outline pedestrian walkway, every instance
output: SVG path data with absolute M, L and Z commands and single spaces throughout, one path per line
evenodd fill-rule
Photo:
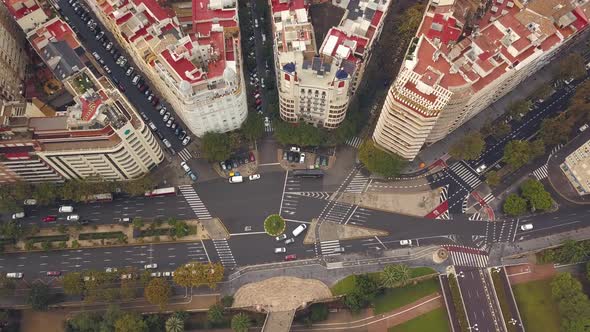
M 339 240 L 332 240 L 330 241 L 321 241 L 320 243 L 320 247 L 321 255 L 324 256 L 332 256 L 339 255 L 342 253 L 338 252 L 333 252 L 337 249 L 342 247 Z
M 356 136 L 351 138 L 346 141 L 346 145 L 348 145 L 358 149 L 362 143 L 362 139 Z
M 193 211 L 196 215 L 198 219 L 210 219 L 212 218 L 208 210 L 202 202 L 200 198 L 194 189 L 191 185 L 184 185 L 179 187 L 180 191 Z
M 445 246 L 449 252 L 453 265 L 457 266 L 472 267 L 477 267 L 482 268 L 487 267 L 488 261 L 488 257 L 487 253 L 483 251 L 476 248 L 467 247 L 463 246 Z
M 440 196 L 439 203 L 443 203 L 443 202 L 448 200 L 448 185 L 441 189 L 441 192 Z
M 478 173 L 469 166 L 463 161 L 459 161 L 452 165 L 449 169 L 470 188 L 467 189 L 471 190 L 475 188 L 480 184 L 481 184 L 481 180 Z
M 272 124 L 270 121 L 268 126 L 265 126 L 265 132 L 270 133 L 274 131 L 274 127 L 273 129 Z
M 477 212 L 475 213 L 468 218 L 468 220 L 482 221 L 483 220 L 479 212 Z
M 215 248 L 222 264 L 226 269 L 234 269 L 237 265 L 231 249 L 226 239 L 220 239 L 218 240 L 212 240 Z
M 533 172 L 533 176 L 539 181 L 548 177 L 548 168 L 547 164 L 545 164 L 534 171 Z
M 365 191 L 369 182 L 370 178 L 364 175 L 359 172 L 357 172 L 352 179 L 347 185 L 344 191 L 344 192 L 351 193 L 361 193 Z
M 347 218 L 353 206 L 353 205 L 346 203 L 330 201 L 331 202 L 327 203 L 332 205 L 324 211 L 328 211 L 322 215 L 318 218 L 324 221 L 328 221 L 336 223 L 343 223 Z
M 182 160 L 186 162 L 188 160 L 192 158 L 192 156 L 188 149 L 185 148 L 179 152 L 178 153 L 178 154 Z
M 495 199 L 494 195 L 491 193 L 490 193 L 483 198 L 483 202 L 486 204 L 488 204 Z

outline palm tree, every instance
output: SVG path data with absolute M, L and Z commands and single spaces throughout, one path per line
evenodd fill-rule
M 248 331 L 249 327 L 251 326 L 251 322 L 249 316 L 243 313 L 240 313 L 233 316 L 231 322 L 231 327 L 234 331 L 239 332 L 244 332 Z
M 381 283 L 383 287 L 387 287 L 389 288 L 394 287 L 398 285 L 406 283 L 410 278 L 411 274 L 409 268 L 403 264 L 397 265 L 389 265 L 385 267 L 381 275 Z
M 183 332 L 184 330 L 184 322 L 177 314 L 170 316 L 166 321 L 165 326 L 166 332 Z

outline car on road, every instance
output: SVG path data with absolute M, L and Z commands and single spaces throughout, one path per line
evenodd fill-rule
M 174 271 L 169 271 L 167 272 L 163 272 L 162 276 L 163 275 L 165 277 L 173 277 L 174 275 Z
M 306 224 L 302 224 L 300 225 L 294 229 L 292 233 L 295 238 L 307 229 L 307 225 Z
M 113 43 L 112 42 L 108 42 L 108 43 L 105 48 L 107 51 L 111 50 L 113 46 Z
M 297 259 L 297 258 L 296 254 L 289 254 L 291 255 L 286 255 L 284 259 L 286 261 L 292 261 Z
M 118 269 L 113 267 L 107 267 L 105 270 L 105 272 L 109 273 L 113 273 L 118 271 Z
M 10 273 L 6 273 L 6 277 L 10 279 L 22 279 L 24 275 L 23 273 L 19 272 L 8 272 Z
M 61 275 L 61 271 L 47 271 L 46 274 L 48 276 L 59 276 Z
M 98 40 L 99 40 L 104 37 L 104 33 L 105 32 L 101 31 L 97 34 L 96 33 L 95 39 Z
M 149 122 L 148 125 L 152 131 L 156 131 L 157 129 L 157 128 L 153 122 Z
M 287 235 L 286 234 L 282 234 L 276 237 L 275 238 L 275 239 L 277 242 L 287 239 Z
M 60 206 L 59 211 L 58 209 L 59 213 L 69 213 L 73 212 L 74 209 L 73 206 Z
M 134 71 L 134 67 L 132 66 L 130 66 L 125 73 L 126 76 L 131 76 L 131 75 Z
M 239 175 L 235 175 L 237 176 L 233 176 L 229 178 L 229 183 L 242 183 L 243 181 L 243 177 Z
M 184 139 L 187 135 L 186 131 L 184 130 L 182 130 L 179 135 L 178 137 L 180 140 Z
M 128 274 L 123 274 L 119 277 L 123 280 L 128 280 L 133 279 L 133 274 L 131 273 L 126 273 Z
M 188 145 L 191 139 L 190 136 L 186 136 L 182 141 L 182 143 L 184 146 Z
M 197 173 L 192 171 L 191 171 L 187 173 L 189 177 L 190 177 L 192 181 L 197 181 L 198 177 Z
M 148 264 L 144 265 L 144 268 L 147 269 L 156 269 L 158 268 L 158 264 L 154 263 L 150 263 L 152 264 Z
M 166 127 L 169 128 L 170 128 L 173 122 L 173 118 L 170 118 L 166 123 Z
M 338 247 L 334 249 L 333 252 L 334 253 L 342 253 L 346 250 L 345 249 L 344 247 Z
M 298 153 L 302 152 L 301 151 L 301 149 L 299 147 L 293 146 L 291 148 L 290 146 L 290 151 Z
M 158 272 L 153 272 L 149 275 L 152 277 L 160 277 L 162 276 L 162 272 L 156 271 Z
M 191 172 L 191 170 L 189 166 L 188 166 L 186 162 L 182 161 L 180 164 L 182 168 L 183 168 L 186 173 Z
M 149 118 L 145 112 L 140 112 L 140 114 L 144 121 L 148 121 L 149 119 Z
M 12 214 L 11 219 L 12 217 L 12 220 L 20 219 L 25 217 L 25 213 L 21 211 L 22 212 L 19 212 Z
M 57 217 L 52 215 L 48 215 L 50 216 L 46 216 L 42 218 L 42 222 L 55 222 L 57 219 Z
M 79 215 L 75 214 L 70 214 L 72 215 L 68 215 L 66 219 L 68 220 L 66 221 L 78 221 L 79 219 Z
M 299 163 L 303 164 L 304 162 L 305 164 L 305 153 L 302 153 L 300 154 Z
M 285 246 L 286 245 L 290 244 L 295 242 L 295 239 L 294 238 L 290 238 L 284 241 Z
M 283 160 L 287 160 L 288 158 L 288 153 L 289 152 L 285 151 L 283 153 Z
M 26 205 L 30 206 L 35 205 L 37 204 L 37 200 L 33 199 L 26 199 L 23 204 Z
M 483 172 L 487 167 L 485 164 L 483 164 L 481 165 L 476 168 L 476 172 L 479 173 Z
M 254 174 L 249 176 L 249 180 L 252 181 L 257 180 L 261 178 L 260 174 Z
M 166 139 L 163 139 L 162 141 L 164 145 L 168 148 L 171 148 L 172 146 L 170 142 Z
M 411 246 L 412 244 L 412 240 L 401 240 L 400 243 L 400 245 L 405 246 Z
M 87 225 L 91 222 L 90 221 L 85 219 L 86 220 L 79 220 L 77 223 L 80 225 Z
M 163 121 L 165 122 L 169 120 L 167 119 L 169 119 L 171 115 L 170 112 L 166 112 L 163 117 Z
M 275 255 L 277 253 L 284 253 L 286 252 L 286 248 L 284 247 L 277 247 L 279 248 L 275 248 L 274 251 Z
M 520 226 L 520 228 L 522 231 L 526 231 L 534 229 L 533 228 L 533 224 L 529 223 L 528 224 L 524 224 Z

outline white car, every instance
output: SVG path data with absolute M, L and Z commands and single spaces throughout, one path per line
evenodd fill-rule
M 190 136 L 186 136 L 183 140 L 182 143 L 185 147 L 188 143 L 189 145 L 190 140 L 191 140 Z
M 12 218 L 13 220 L 20 219 L 25 217 L 25 213 L 23 212 L 19 212 L 12 214 Z
M 33 199 L 27 199 L 25 200 L 24 201 L 24 205 L 35 205 L 37 204 L 37 200 Z
M 533 228 L 533 224 L 529 223 L 528 224 L 524 224 L 520 226 L 520 228 L 522 231 L 526 231 L 534 229 Z
M 78 221 L 79 219 L 79 215 L 75 214 L 71 214 L 73 215 L 68 215 L 67 217 L 67 221 Z
M 170 271 L 172 272 L 163 272 L 163 276 L 166 277 L 173 277 L 174 275 L 174 271 Z
M 186 173 L 191 172 L 191 171 L 190 167 L 185 163 L 187 162 L 182 161 L 184 162 L 180 162 L 182 163 L 180 164 L 183 169 Z
M 122 274 L 121 277 L 122 280 L 128 280 L 133 279 L 133 274 L 129 273 L 127 274 Z
M 156 269 L 158 268 L 158 264 L 154 263 L 150 264 L 147 264 L 143 267 L 146 269 Z
M 153 272 L 149 275 L 152 277 L 160 277 L 162 276 L 162 272 Z
M 301 153 L 300 156 L 300 160 L 298 161 L 302 164 L 305 163 L 305 153 Z
M 290 244 L 295 242 L 295 239 L 294 238 L 290 238 L 284 241 L 285 245 Z
M 400 245 L 405 246 L 411 246 L 412 244 L 412 240 L 401 240 L 400 243 Z
M 476 168 L 476 172 L 479 173 L 483 172 L 487 167 L 485 164 L 483 164 L 481 165 Z
M 277 253 L 284 253 L 286 252 L 286 248 L 285 247 L 281 247 L 279 248 L 275 248 L 274 251 L 275 255 Z
M 13 272 L 11 273 L 7 273 L 6 276 L 7 278 L 12 279 L 22 279 L 23 277 L 23 273 L 19 272 Z
M 163 139 L 163 141 L 162 141 L 164 145 L 168 148 L 171 148 L 172 145 L 171 144 L 167 139 Z
M 283 240 L 284 240 L 288 237 L 287 236 L 286 234 L 282 234 L 280 235 L 275 238 L 277 242 Z
M 264 122 L 265 127 L 269 127 L 270 125 L 270 121 L 268 117 L 265 117 Z
M 249 178 L 250 181 L 257 180 L 261 178 L 260 174 L 252 174 L 254 175 L 250 175 Z
M 110 273 L 117 272 L 118 270 L 117 268 L 109 267 L 108 266 L 105 270 L 105 272 Z
M 292 152 L 296 152 L 298 153 L 302 150 L 298 147 L 296 147 L 294 146 L 290 148 L 291 153 Z

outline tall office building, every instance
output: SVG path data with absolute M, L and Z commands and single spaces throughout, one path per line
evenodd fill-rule
M 24 84 L 26 69 L 28 58 L 25 49 L 26 37 L 19 27 L 6 7 L 0 5 L 0 103 L 3 101 L 18 101 L 23 99 Z
M 528 1 L 506 0 L 431 0 L 427 7 L 420 27 L 408 50 L 398 76 L 390 88 L 373 135 L 376 145 L 412 161 L 424 145 L 440 140 L 511 90 L 526 78 L 549 62 L 565 43 L 587 27 L 590 4 L 585 0 L 532 0 Z

